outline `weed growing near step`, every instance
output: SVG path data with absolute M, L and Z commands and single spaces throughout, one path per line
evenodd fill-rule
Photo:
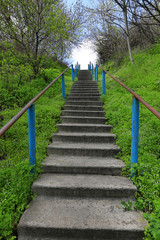
M 132 207 L 133 203 L 129 201 L 128 202 L 122 201 L 121 202 L 121 203 L 123 206 L 124 211 L 131 211 L 132 209 Z
M 28 116 L 27 111 L 0 139 L 0 147 L 1 151 L 0 156 L 0 228 L 0 239 L 4 239 L 11 240 L 16 239 L 16 228 L 20 217 L 26 208 L 29 202 L 33 197 L 31 186 L 34 180 L 37 178 L 38 174 L 41 170 L 40 163 L 44 160 L 47 155 L 46 147 L 50 143 L 52 134 L 56 132 L 57 130 L 56 124 L 60 122 L 61 110 L 65 102 L 61 95 L 61 78 L 35 103 L 36 127 L 36 148 L 37 166 L 35 174 L 30 174 L 30 168 L 28 156 Z M 23 84 L 17 89 L 8 90 L 3 88 L 1 94 L 0 102 L 3 109 L 0 114 L 2 120 L 0 123 L 0 128 L 12 118 L 16 114 L 21 110 L 21 108 L 41 91 L 55 78 L 65 69 L 57 65 L 56 64 L 55 68 L 45 69 L 43 71 L 37 79 L 33 79 L 31 82 Z M 66 90 L 66 94 L 68 94 L 72 84 L 71 72 L 69 69 L 65 75 Z
M 149 223 L 149 227 L 145 232 L 145 240 L 160 240 L 160 162 L 160 136 L 159 138 L 160 130 L 160 121 L 146 108 L 140 103 L 140 119 L 139 142 L 139 163 L 137 167 L 137 176 L 133 180 L 138 189 L 137 200 L 135 207 L 144 211 L 145 213 L 145 217 Z M 106 70 L 108 65 L 110 66 L 110 73 L 121 81 L 130 88 L 137 93 L 147 102 L 158 111 L 160 112 L 160 44 L 158 44 L 149 50 L 149 55 L 147 56 L 143 51 L 134 56 L 135 65 L 131 64 L 128 58 L 125 58 L 118 69 L 114 66 L 114 62 L 107 63 L 104 67 Z M 125 90 L 116 82 L 106 75 L 106 95 L 102 97 L 104 104 L 104 109 L 106 112 L 106 124 L 110 123 L 114 126 L 113 131 L 117 137 L 117 145 L 121 148 L 121 152 L 118 157 L 119 157 L 125 162 L 126 166 L 123 172 L 123 175 L 130 177 L 130 163 L 131 141 L 131 129 L 132 107 L 132 95 Z M 101 90 L 102 75 L 99 69 L 99 86 Z

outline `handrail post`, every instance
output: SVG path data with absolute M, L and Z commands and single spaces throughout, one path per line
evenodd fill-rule
M 96 80 L 98 83 L 98 65 L 96 65 Z
M 96 80 L 96 70 L 95 68 L 94 77 L 95 82 Z
M 72 65 L 72 81 L 74 81 L 75 77 L 74 72 L 73 63 Z
M 134 97 L 133 96 L 132 105 L 132 133 L 131 150 L 131 168 L 133 168 L 132 167 L 134 163 L 138 163 L 138 151 L 139 135 L 139 100 Z M 134 169 L 131 169 L 131 174 L 132 178 L 135 175 L 134 170 Z
M 76 71 L 76 77 L 78 73 L 77 65 L 79 64 L 77 63 L 75 67 Z
M 32 165 L 36 165 L 36 151 L 35 136 L 35 105 L 33 104 L 28 110 L 28 118 L 29 134 L 29 156 L 30 164 Z
M 65 99 L 65 87 L 64 74 L 62 74 L 61 79 L 62 93 L 63 98 Z
M 103 69 L 102 74 L 102 95 L 105 95 L 105 71 Z
M 92 76 L 93 74 L 93 63 L 92 65 Z

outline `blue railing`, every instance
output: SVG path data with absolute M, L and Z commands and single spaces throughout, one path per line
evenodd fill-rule
M 160 119 L 160 113 L 157 111 L 146 102 L 137 94 L 125 85 L 100 66 L 101 65 L 96 64 L 94 76 L 95 81 L 98 81 L 98 68 L 101 68 L 102 70 L 102 95 L 105 95 L 105 75 L 107 74 L 113 79 L 117 82 L 124 88 L 131 93 L 133 97 L 132 106 L 132 131 L 131 150 L 131 173 L 132 177 L 134 175 L 133 164 L 138 163 L 138 153 L 139 135 L 139 102 L 140 102 L 146 107 L 159 119 Z M 88 69 L 91 71 L 91 70 L 89 67 Z M 90 65 L 91 67 L 91 62 Z
M 29 132 L 28 130 L 29 138 L 29 156 L 30 164 L 36 166 L 36 151 L 35 132 L 35 104 L 34 104 L 50 87 L 60 78 L 61 78 L 62 94 L 62 95 L 64 99 L 66 98 L 65 91 L 65 80 L 64 76 L 66 71 L 71 67 L 72 71 L 72 81 L 76 80 L 75 79 L 75 71 L 73 65 L 73 64 L 67 68 L 42 91 L 27 104 L 21 111 L 17 114 L 1 129 L 0 130 L 0 136 L 1 136 L 23 115 L 28 109 L 28 124 Z M 77 70 L 80 70 L 80 65 L 77 63 L 75 67 L 76 71 L 76 76 L 77 74 Z

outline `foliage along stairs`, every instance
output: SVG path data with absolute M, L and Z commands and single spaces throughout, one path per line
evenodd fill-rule
M 124 166 L 122 161 L 113 157 L 119 152 L 119 149 L 114 143 L 115 136 L 109 132 L 113 126 L 105 125 L 105 119 L 97 83 L 93 81 L 90 72 L 86 70 L 81 70 L 77 81 L 73 85 L 70 95 L 69 95 L 62 113 L 62 123 L 58 124 L 59 132 L 53 136 L 53 142 L 48 147 L 48 156 L 43 164 L 44 172 L 33 184 L 33 191 L 37 193 L 37 197 L 30 203 L 30 207 L 26 210 L 21 219 L 18 228 L 18 240 L 38 240 L 42 239 L 46 240 L 57 239 L 78 239 L 135 240 L 139 240 L 143 238 L 144 227 L 146 223 L 142 216 L 141 212 L 131 211 L 124 211 L 121 202 L 122 200 L 134 202 L 134 196 L 136 192 L 136 188 L 131 181 L 124 177 L 120 176 L 121 171 Z

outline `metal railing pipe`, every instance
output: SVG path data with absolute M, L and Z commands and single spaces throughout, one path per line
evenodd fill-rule
M 131 168 L 134 163 L 138 163 L 138 152 L 139 136 L 139 100 L 134 97 L 133 96 L 132 105 L 132 132 L 131 149 Z M 134 174 L 133 172 L 133 174 L 132 177 Z
M 66 97 L 65 96 L 65 87 L 64 74 L 62 74 L 61 79 L 62 92 L 62 96 L 65 100 Z
M 98 65 L 96 66 L 98 66 L 113 79 L 116 81 L 128 91 L 137 99 L 146 107 L 159 119 L 160 119 L 160 113 L 157 111 L 152 107 L 144 100 L 137 94 L 133 91 L 120 81 L 116 78 L 113 76 L 108 72 L 100 66 Z
M 74 81 L 75 77 L 73 63 L 72 66 L 72 81 Z
M 93 63 L 92 66 L 92 75 L 93 77 L 94 70 Z
M 31 107 L 45 92 L 60 78 L 71 66 L 71 65 L 65 70 L 55 79 L 35 97 L 23 108 L 22 109 L 22 110 L 13 117 L 5 126 L 0 129 L 0 136 L 2 136 L 16 121 Z
M 96 70 L 98 66 L 99 67 L 102 69 L 102 93 L 105 94 L 104 90 L 105 86 L 104 80 L 105 78 L 105 73 L 106 73 L 113 79 L 117 82 L 124 88 L 131 93 L 133 97 L 132 106 L 132 131 L 131 150 L 131 177 L 133 177 L 136 173 L 135 174 L 134 164 L 137 163 L 138 163 L 138 153 L 139 135 L 139 102 L 140 102 L 147 108 L 159 119 L 160 119 L 160 113 L 157 111 L 146 102 L 137 94 L 120 81 L 113 76 L 108 72 L 102 68 L 102 67 L 97 64 L 96 66 Z
M 105 95 L 105 71 L 103 71 L 102 74 L 102 95 Z
M 35 105 L 33 104 L 28 110 L 28 123 L 29 129 L 28 133 L 29 139 L 29 156 L 30 164 L 36 166 L 36 150 L 35 133 Z
M 98 83 L 98 65 L 96 65 L 96 80 Z

